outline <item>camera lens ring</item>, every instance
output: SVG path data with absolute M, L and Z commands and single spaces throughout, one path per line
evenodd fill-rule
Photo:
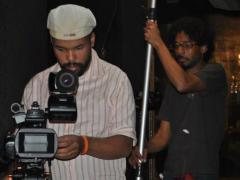
M 61 70 L 56 76 L 55 82 L 58 89 L 63 91 L 67 91 L 75 89 L 78 85 L 78 78 L 76 74 L 69 70 L 63 69 L 65 70 Z
M 12 112 L 13 113 L 17 113 L 21 111 L 22 107 L 19 103 L 15 102 L 14 104 L 13 102 L 10 108 Z
M 70 72 L 66 72 L 61 74 L 60 74 L 59 78 L 59 82 L 61 85 L 62 86 L 67 88 L 72 86 L 74 83 L 74 78 L 73 74 L 68 73 Z

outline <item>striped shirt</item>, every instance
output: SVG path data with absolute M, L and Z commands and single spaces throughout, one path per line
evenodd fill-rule
M 134 140 L 134 144 L 136 143 L 135 122 L 135 106 L 132 88 L 129 80 L 126 74 L 116 66 L 113 65 L 99 58 L 95 50 L 92 50 L 92 60 L 88 69 L 83 75 L 79 77 L 79 87 L 76 97 L 78 114 L 76 123 L 72 124 L 48 123 L 47 126 L 55 130 L 58 136 L 70 134 L 91 136 L 92 137 L 107 137 L 115 135 L 124 135 L 130 137 Z M 114 160 L 106 160 L 100 159 L 86 155 L 80 155 L 76 158 L 68 161 L 53 160 L 51 168 L 52 172 L 52 176 L 54 180 L 125 180 L 126 159 L 122 158 Z M 61 69 L 57 63 L 49 68 L 35 75 L 26 86 L 23 94 L 22 102 L 27 109 L 29 109 L 33 101 L 37 101 L 44 110 L 47 106 L 47 103 L 49 95 L 48 84 L 48 77 L 50 72 L 57 72 Z

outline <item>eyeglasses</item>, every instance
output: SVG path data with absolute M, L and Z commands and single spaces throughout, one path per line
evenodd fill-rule
M 197 45 L 197 43 L 193 41 L 186 41 L 182 42 L 181 43 L 179 42 L 175 42 L 172 46 L 173 49 L 177 49 L 181 47 L 185 49 L 189 49 L 193 48 L 193 46 Z

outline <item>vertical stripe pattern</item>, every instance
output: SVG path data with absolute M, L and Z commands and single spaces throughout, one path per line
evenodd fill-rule
M 87 72 L 79 78 L 79 88 L 76 96 L 78 113 L 77 122 L 73 124 L 48 123 L 48 127 L 54 129 L 59 136 L 68 134 L 83 135 L 97 137 L 107 137 L 115 135 L 124 135 L 134 139 L 134 144 L 136 143 L 135 124 L 135 104 L 131 85 L 126 74 L 117 67 L 104 61 L 99 58 L 94 50 L 92 50 L 92 60 L 89 68 Z M 126 162 L 125 158 L 113 160 L 103 160 L 86 155 L 82 156 L 81 155 L 74 159 L 69 161 L 52 160 L 52 175 L 54 180 L 126 180 L 125 176 Z M 30 80 L 25 89 L 22 101 L 25 107 L 29 109 L 33 101 L 39 101 L 41 108 L 46 108 L 49 94 L 48 89 L 48 76 L 50 72 L 58 72 L 60 69 L 59 65 L 55 63 L 55 65 L 39 73 Z

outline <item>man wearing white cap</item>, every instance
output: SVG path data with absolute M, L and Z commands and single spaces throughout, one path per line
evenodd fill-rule
M 56 180 L 125 180 L 126 163 L 125 159 L 129 154 L 133 145 L 136 143 L 135 126 L 135 110 L 134 99 L 131 85 L 127 76 L 124 72 L 117 67 L 100 59 L 93 48 L 95 41 L 95 35 L 92 31 L 96 25 L 95 17 L 89 9 L 71 4 L 59 6 L 49 12 L 47 24 L 51 37 L 54 53 L 58 61 L 58 63 L 39 73 L 33 77 L 27 85 L 25 89 L 22 101 L 26 108 L 30 108 L 33 101 L 38 101 L 42 108 L 46 108 L 49 95 L 48 84 L 48 77 L 50 72 L 57 72 L 62 68 L 68 69 L 77 73 L 79 77 L 79 88 L 76 96 L 78 116 L 76 123 L 63 124 L 61 123 L 48 123 L 48 127 L 53 129 L 57 132 L 58 138 L 58 149 L 55 158 L 52 162 L 52 177 Z

